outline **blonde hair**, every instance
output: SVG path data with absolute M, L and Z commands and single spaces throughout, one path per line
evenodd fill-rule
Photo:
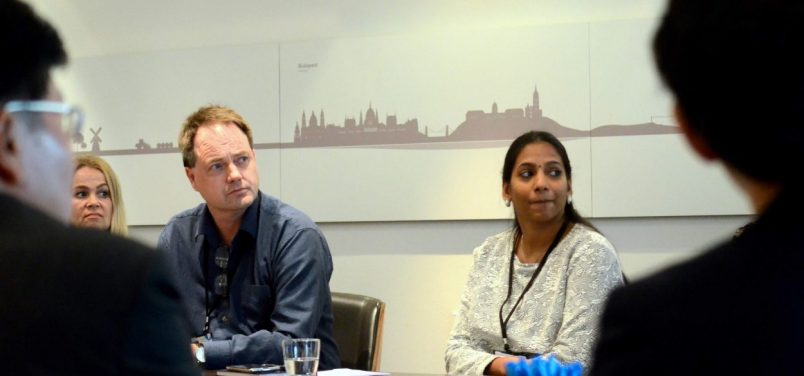
M 111 200 L 113 205 L 112 212 L 112 217 L 109 231 L 120 236 L 128 236 L 128 230 L 125 215 L 125 211 L 122 196 L 122 192 L 120 184 L 116 175 L 108 163 L 99 157 L 89 154 L 85 154 L 76 157 L 76 163 L 75 172 L 81 168 L 86 167 L 96 169 L 102 173 L 109 188 Z
M 209 105 L 200 108 L 186 119 L 181 128 L 178 141 L 181 152 L 184 167 L 194 167 L 196 160 L 196 156 L 194 152 L 194 138 L 199 128 L 205 125 L 219 123 L 236 125 L 246 136 L 251 147 L 253 148 L 253 144 L 251 128 L 241 115 L 230 108 L 219 105 Z

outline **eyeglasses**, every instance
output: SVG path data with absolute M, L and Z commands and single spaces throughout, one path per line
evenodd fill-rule
M 84 122 L 84 112 L 78 108 L 62 102 L 42 100 L 17 100 L 7 102 L 3 110 L 11 114 L 24 112 L 39 113 L 48 113 L 61 115 L 61 130 L 69 137 L 73 140 L 80 140 L 83 138 L 81 133 Z
M 219 272 L 214 281 L 214 293 L 226 298 L 228 294 L 228 279 L 227 275 L 228 269 L 229 247 L 225 246 L 221 246 L 216 249 L 214 262 L 219 268 Z

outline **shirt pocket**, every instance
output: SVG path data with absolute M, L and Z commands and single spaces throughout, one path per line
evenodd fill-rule
M 245 290 L 245 294 L 243 298 L 243 308 L 246 319 L 250 322 L 258 329 L 263 329 L 272 330 L 270 319 L 274 306 L 274 295 L 270 286 L 264 285 L 248 285 Z

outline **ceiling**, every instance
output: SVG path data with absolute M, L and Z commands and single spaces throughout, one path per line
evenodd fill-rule
M 615 19 L 656 18 L 665 3 L 659 0 L 598 0 L 464 1 L 439 1 L 427 0 L 385 1 L 363 0 L 317 1 L 242 0 L 230 1 L 196 0 L 29 0 L 38 11 L 59 28 L 72 58 L 114 54 L 211 46 L 366 36 L 371 35 L 447 33 L 490 28 L 506 28 L 538 24 L 580 22 Z

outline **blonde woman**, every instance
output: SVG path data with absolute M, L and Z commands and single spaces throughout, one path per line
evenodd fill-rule
M 75 226 L 93 228 L 105 231 L 109 231 L 117 235 L 126 236 L 128 232 L 121 188 L 116 175 L 107 162 L 95 155 L 81 155 L 76 158 L 76 165 L 74 174 L 72 203 L 73 209 L 71 222 Z

